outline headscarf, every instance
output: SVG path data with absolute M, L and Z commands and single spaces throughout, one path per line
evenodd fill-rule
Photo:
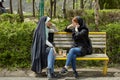
M 45 43 L 46 45 L 46 36 L 45 25 L 47 18 L 47 16 L 42 16 L 44 17 L 41 17 L 38 23 L 38 25 L 34 33 L 33 38 L 33 42 L 31 50 L 32 56 L 32 69 L 31 67 L 32 71 L 33 71 L 37 73 L 41 73 L 43 68 L 46 68 L 47 64 L 47 54 L 45 54 L 46 48 Z
M 77 19 L 80 26 L 78 29 L 79 30 L 83 28 L 85 28 L 87 31 L 88 29 L 84 21 L 80 16 L 76 16 Z

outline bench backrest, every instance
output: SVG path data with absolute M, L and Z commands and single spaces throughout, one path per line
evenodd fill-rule
M 92 42 L 92 47 L 97 49 L 101 49 L 102 51 L 102 53 L 106 53 L 106 32 L 89 32 L 89 36 Z M 65 32 L 58 32 L 54 34 L 54 39 L 55 47 L 62 48 L 70 48 L 71 47 L 73 42 L 71 33 Z

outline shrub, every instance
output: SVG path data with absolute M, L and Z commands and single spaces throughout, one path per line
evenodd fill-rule
M 56 18 L 51 21 L 55 24 L 59 31 L 64 31 L 65 27 L 69 25 L 70 24 L 72 23 L 70 23 L 71 21 L 64 19 L 60 19 Z
M 5 13 L 1 15 L 0 16 L 0 22 L 8 21 L 8 22 L 12 23 L 16 22 L 20 22 L 20 16 L 17 14 L 11 14 Z
M 108 24 L 107 27 L 109 28 L 106 28 L 107 36 L 107 54 L 108 54 L 110 59 L 110 63 L 119 63 L 120 61 L 120 57 L 119 59 L 120 55 L 120 25 L 119 27 L 120 23 L 115 23 L 113 24 Z
M 14 23 L 12 24 L 8 22 L 4 22 L 0 24 L 0 66 L 3 67 L 26 67 L 30 66 L 31 59 L 30 58 L 31 53 L 30 52 L 31 45 L 32 39 L 32 34 L 34 27 L 35 29 L 35 24 L 30 22 L 22 23 Z
M 100 16 L 99 25 L 107 24 L 113 22 L 111 23 L 116 22 L 120 22 L 120 10 L 116 9 L 118 10 L 100 10 L 99 13 Z M 67 18 L 71 20 L 74 16 L 81 16 L 85 21 L 88 25 L 91 24 L 95 24 L 94 19 L 94 10 L 71 10 L 67 11 Z

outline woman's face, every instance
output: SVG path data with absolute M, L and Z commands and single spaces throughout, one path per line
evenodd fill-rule
M 46 24 L 47 28 L 48 27 L 52 26 L 52 24 L 49 20 Z
M 72 19 L 72 24 L 75 28 L 78 24 L 79 25 L 78 23 L 73 20 Z

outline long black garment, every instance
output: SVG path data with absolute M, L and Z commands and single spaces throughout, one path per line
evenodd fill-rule
M 32 56 L 31 55 L 32 59 L 32 66 L 31 70 L 37 73 L 41 73 L 43 68 L 46 68 L 47 66 L 47 58 L 48 54 L 46 54 L 46 44 L 45 46 L 46 41 L 46 37 L 45 26 L 45 22 L 47 18 L 46 16 L 42 17 L 41 17 L 39 21 L 38 25 L 34 33 L 33 37 L 33 41 L 31 50 Z

